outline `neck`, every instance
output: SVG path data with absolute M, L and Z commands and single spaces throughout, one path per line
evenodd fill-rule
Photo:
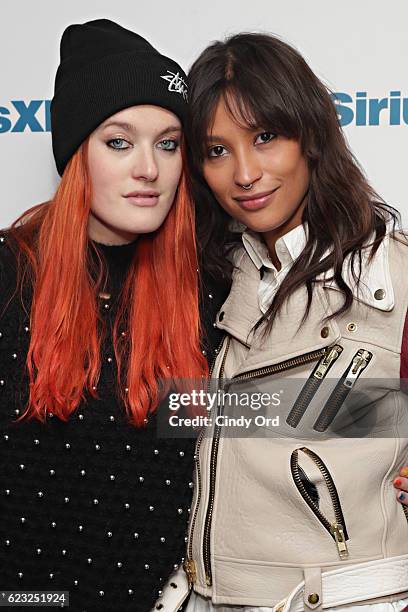
M 108 224 L 100 219 L 91 211 L 89 215 L 88 228 L 88 235 L 90 239 L 98 243 L 111 246 L 124 245 L 135 241 L 137 237 L 137 234 L 116 228 Z

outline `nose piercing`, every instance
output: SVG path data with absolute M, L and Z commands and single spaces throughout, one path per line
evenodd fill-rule
M 241 185 L 241 187 L 245 190 L 250 190 L 252 188 L 253 184 L 254 183 L 251 183 L 247 185 Z

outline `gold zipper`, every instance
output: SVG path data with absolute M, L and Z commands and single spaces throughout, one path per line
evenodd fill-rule
M 210 471 L 210 491 L 205 523 L 203 543 L 203 557 L 207 587 L 212 585 L 211 558 L 210 542 L 212 517 L 214 504 L 215 482 L 215 478 L 217 466 L 217 456 L 221 427 L 217 426 L 214 432 L 214 436 L 211 450 Z M 231 383 L 260 377 L 284 371 L 316 360 L 327 354 L 331 347 L 325 347 L 306 354 L 286 360 L 277 364 L 254 370 L 232 377 Z M 220 370 L 219 379 L 223 375 L 225 363 L 230 345 L 231 337 L 228 336 L 227 344 Z
M 351 363 L 346 370 L 332 392 L 325 405 L 315 422 L 313 426 L 314 431 L 323 432 L 330 426 L 360 375 L 370 362 L 373 355 L 371 352 L 364 349 L 359 349 L 353 358 Z
M 325 347 L 297 357 L 292 358 L 282 362 L 261 368 L 256 370 L 252 370 L 243 374 L 232 377 L 233 382 L 244 380 L 253 379 L 280 372 L 314 361 L 327 354 L 331 347 Z
M 211 558 L 210 545 L 211 525 L 214 506 L 215 486 L 215 480 L 217 465 L 217 457 L 221 427 L 216 425 L 214 433 L 211 450 L 210 467 L 210 479 L 209 498 L 204 528 L 203 543 L 203 557 L 205 573 L 205 577 L 207 586 L 212 586 Z M 219 378 L 222 382 L 225 364 L 231 341 L 231 336 L 228 336 L 225 349 L 220 368 Z M 217 416 L 218 416 L 220 407 L 218 407 Z
M 343 526 L 339 523 L 336 522 L 331 525 L 331 532 L 334 537 L 338 550 L 339 556 L 341 560 L 347 559 L 349 555 L 346 540 L 344 533 Z
M 196 564 L 194 560 L 190 558 L 191 559 L 186 559 L 183 564 L 183 568 L 187 576 L 187 577 L 189 588 L 193 587 L 192 586 L 196 581 L 197 577 L 197 573 Z
M 348 558 L 349 554 L 346 542 L 349 538 L 347 531 L 338 493 L 333 480 L 329 471 L 324 463 L 318 455 L 306 447 L 302 447 L 293 451 L 291 458 L 291 471 L 295 484 L 301 495 L 318 519 L 330 534 L 335 541 L 339 556 L 343 560 Z M 334 522 L 330 522 L 323 514 L 318 506 L 309 495 L 300 477 L 299 471 L 298 454 L 300 450 L 312 459 L 317 466 L 323 477 L 329 492 L 333 507 L 335 519 Z
M 357 379 L 363 370 L 366 368 L 372 357 L 372 353 L 364 349 L 360 349 L 353 358 L 352 363 L 346 373 L 344 379 L 343 384 L 350 389 L 353 387 Z
M 287 417 L 286 421 L 289 426 L 296 428 L 306 411 L 310 403 L 317 392 L 322 382 L 332 366 L 341 354 L 344 349 L 339 345 L 335 345 L 329 349 L 321 358 L 302 388 L 292 408 Z
M 202 491 L 201 473 L 199 459 L 199 451 L 202 441 L 204 433 L 204 428 L 202 430 L 197 441 L 194 459 L 196 468 L 197 480 L 197 499 L 192 517 L 189 538 L 187 553 L 187 558 L 184 563 L 183 566 L 187 576 L 188 582 L 190 587 L 196 582 L 197 574 L 197 570 L 196 563 L 193 559 L 192 546 L 193 538 L 193 534 L 197 517 Z
M 190 588 L 196 581 L 197 575 L 197 570 L 196 563 L 193 559 L 192 542 L 193 544 L 193 535 L 199 507 L 202 493 L 202 486 L 200 465 L 199 458 L 199 452 L 204 435 L 205 429 L 203 428 L 200 433 L 196 444 L 195 457 L 194 455 L 197 478 L 197 498 L 191 522 L 187 552 L 187 558 L 185 561 L 183 566 L 186 573 Z M 225 337 L 224 336 L 215 352 L 209 372 L 207 390 L 209 390 L 212 376 L 218 354 L 224 342 Z
M 344 349 L 339 345 L 335 345 L 329 350 L 328 354 L 323 357 L 320 361 L 312 375 L 315 379 L 322 380 L 326 376 L 329 370 L 333 364 L 338 358 Z

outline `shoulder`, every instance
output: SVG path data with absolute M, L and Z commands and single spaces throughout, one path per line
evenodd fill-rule
M 12 235 L 9 230 L 0 230 L 0 316 L 2 316 L 7 308 L 7 311 L 18 292 L 19 268 L 20 251 L 17 243 L 15 239 Z
M 228 295 L 230 288 L 230 280 L 214 276 L 204 270 L 201 274 L 200 308 L 203 322 L 205 326 L 212 326 L 215 319 L 216 314 L 222 305 Z
M 2 284 L 2 288 L 4 291 L 4 282 L 11 282 L 15 280 L 17 275 L 17 271 L 19 251 L 16 241 L 8 230 L 0 230 L 0 281 Z
M 229 260 L 232 264 L 234 268 L 235 269 L 239 268 L 245 258 L 247 254 L 247 253 L 242 243 L 238 245 L 237 245 L 229 252 L 227 256 Z
M 373 239 L 369 240 L 362 249 L 360 258 L 352 258 L 350 254 L 344 259 L 342 275 L 357 301 L 379 310 L 387 312 L 396 311 L 400 307 L 404 310 L 408 297 L 408 284 L 402 280 L 401 271 L 408 267 L 408 240 L 402 233 L 389 231 L 383 238 L 372 255 Z M 330 281 L 324 285 L 330 288 L 339 289 L 333 279 L 333 271 L 329 271 Z
M 386 238 L 386 247 L 391 261 L 395 258 L 397 258 L 397 264 L 399 258 L 408 258 L 408 231 L 401 230 L 396 232 L 388 234 Z M 399 260 L 399 265 L 401 265 L 401 260 Z
M 385 248 L 387 255 L 387 260 L 390 277 L 396 298 L 404 303 L 408 306 L 408 278 L 405 273 L 408 268 L 408 232 L 400 231 L 389 235 Z
M 396 231 L 394 232 L 389 232 L 382 241 L 373 259 L 382 261 L 384 267 L 388 272 L 391 278 L 393 285 L 397 284 L 406 286 L 405 275 L 400 274 L 408 268 L 408 232 L 400 231 Z
M 200 312 L 202 339 L 202 344 L 203 352 L 210 364 L 211 363 L 216 349 L 219 345 L 221 341 L 222 335 L 215 325 L 217 314 L 228 295 L 230 288 L 230 280 L 215 277 L 204 270 L 201 273 Z

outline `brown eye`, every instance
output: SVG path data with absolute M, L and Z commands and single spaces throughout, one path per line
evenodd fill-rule
M 274 139 L 275 137 L 275 135 L 270 132 L 262 132 L 262 133 L 258 135 L 255 141 L 255 144 L 262 144 L 267 143 Z
M 224 155 L 224 152 L 227 150 L 221 145 L 217 145 L 209 149 L 208 156 L 211 157 L 219 157 Z

